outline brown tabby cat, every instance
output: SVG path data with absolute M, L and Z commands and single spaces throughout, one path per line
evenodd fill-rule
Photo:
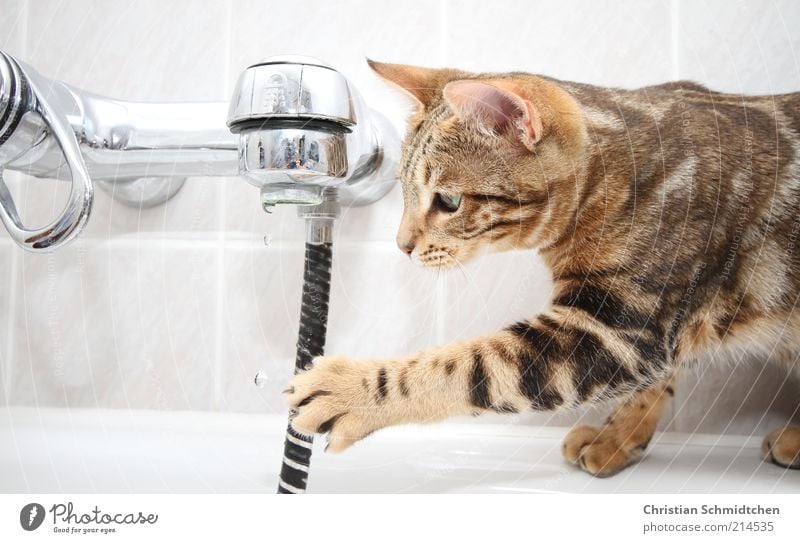
M 291 424 L 302 433 L 329 433 L 329 451 L 341 451 L 381 427 L 407 423 L 423 423 L 470 413 L 562 409 L 613 397 L 623 401 L 602 427 L 577 426 L 563 443 L 566 458 L 593 475 L 611 475 L 642 456 L 669 396 L 676 371 L 705 354 L 731 346 L 754 348 L 797 369 L 800 318 L 795 310 L 800 290 L 800 93 L 779 96 L 747 97 L 718 93 L 686 81 L 630 90 L 602 88 L 522 73 L 482 74 L 371 62 L 373 70 L 411 95 L 419 103 L 404 144 L 401 176 L 405 209 L 397 240 L 400 248 L 425 267 L 448 268 L 483 251 L 536 247 L 552 270 L 555 286 L 551 309 L 484 337 L 432 349 L 398 360 L 355 360 L 345 357 L 319 357 L 310 371 L 295 377 L 287 392 L 290 405 L 300 410 Z M 784 427 L 768 435 L 763 444 L 764 457 L 784 467 L 800 468 L 800 427 Z

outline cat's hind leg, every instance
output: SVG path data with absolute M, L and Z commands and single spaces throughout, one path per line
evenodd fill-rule
M 800 427 L 787 426 L 776 430 L 770 433 L 764 440 L 762 444 L 762 452 L 764 459 L 785 468 L 800 469 Z
M 646 390 L 635 393 L 621 403 L 601 427 L 583 425 L 573 428 L 566 437 L 563 444 L 563 454 L 568 461 L 581 467 L 584 471 L 599 477 L 605 477 L 615 474 L 641 458 L 654 433 L 664 409 L 674 392 L 671 380 L 660 383 Z

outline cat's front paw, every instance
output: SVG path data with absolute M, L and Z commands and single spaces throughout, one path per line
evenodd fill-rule
M 325 450 L 332 452 L 340 452 L 386 424 L 380 408 L 371 400 L 368 389 L 368 377 L 372 368 L 369 362 L 358 362 L 345 357 L 319 357 L 314 360 L 312 369 L 294 377 L 287 391 L 289 405 L 298 412 L 291 421 L 293 428 L 302 434 L 328 434 L 328 445 Z

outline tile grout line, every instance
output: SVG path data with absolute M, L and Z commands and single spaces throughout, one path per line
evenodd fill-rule
M 98 238 L 86 237 L 83 241 L 93 246 L 102 246 L 114 248 L 138 247 L 142 244 L 157 247 L 169 247 L 184 248 L 188 247 L 209 249 L 222 248 L 246 249 L 265 246 L 262 238 L 228 238 L 222 230 L 217 236 L 208 238 L 154 237 L 149 237 L 137 239 L 131 238 Z M 361 240 L 350 239 L 346 240 L 335 240 L 336 247 L 346 249 L 367 248 L 372 249 L 385 250 L 393 252 L 397 250 L 395 242 L 390 240 Z M 267 250 L 302 250 L 304 239 L 284 239 L 276 241 L 271 241 Z
M 10 381 L 14 373 L 14 358 L 15 354 L 14 343 L 14 319 L 17 303 L 17 294 L 20 283 L 19 272 L 20 258 L 19 253 L 21 249 L 13 243 L 3 243 L 5 250 L 11 250 L 9 288 L 9 297 L 7 309 L 8 320 L 6 334 L 7 343 L 4 354 L 5 362 L 0 370 L 4 370 L 3 380 L 5 391 L 5 400 L 7 406 L 12 404 L 12 389 Z M 22 8 L 21 53 L 24 59 L 28 60 L 29 9 L 30 3 L 26 0 Z
M 670 0 L 670 15 L 671 37 L 670 35 L 671 46 L 672 80 L 680 80 L 680 52 L 679 48 L 680 22 L 680 0 Z
M 11 271 L 9 284 L 10 290 L 8 305 L 8 319 L 6 335 L 7 339 L 7 343 L 4 354 L 6 363 L 3 365 L 5 370 L 4 380 L 6 404 L 11 406 L 12 402 L 12 389 L 10 381 L 14 373 L 14 358 L 15 354 L 14 343 L 14 326 L 17 302 L 17 294 L 20 282 L 18 268 L 20 264 L 19 254 L 20 248 L 13 244 L 9 247 L 12 252 L 10 261 L 11 263 Z
M 440 15 L 441 19 L 440 24 L 440 61 L 442 66 L 445 66 L 447 61 L 447 0 L 440 0 Z
M 25 61 L 28 62 L 28 54 L 29 32 L 30 0 L 26 0 L 23 5 L 22 12 L 23 10 L 22 21 L 22 29 L 21 34 L 22 44 L 21 51 Z
M 220 230 L 219 241 L 215 248 L 217 254 L 216 271 L 215 321 L 214 325 L 215 345 L 213 368 L 213 377 L 214 381 L 213 392 L 214 396 L 213 403 L 213 408 L 217 410 L 221 409 L 222 401 L 222 365 L 223 347 L 222 343 L 225 336 L 223 332 L 224 316 L 225 255 L 224 230 Z M 225 206 L 224 191 L 219 190 L 220 196 L 218 200 L 218 212 L 224 225 L 225 216 L 224 211 Z
M 217 237 L 218 244 L 217 251 L 217 263 L 215 333 L 214 374 L 213 373 L 214 385 L 213 389 L 214 393 L 213 406 L 214 410 L 222 410 L 223 397 L 222 374 L 222 359 L 224 351 L 222 343 L 225 337 L 224 330 L 224 307 L 225 267 L 226 207 L 226 183 L 220 183 L 217 187 L 218 201 L 217 210 L 220 223 L 220 227 Z M 232 25 L 232 1 L 228 0 L 225 7 L 225 22 L 226 34 L 223 73 L 223 92 L 226 96 L 231 93 L 230 82 L 229 83 L 231 60 Z

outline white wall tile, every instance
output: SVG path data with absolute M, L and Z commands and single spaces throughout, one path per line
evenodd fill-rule
M 349 244 L 337 250 L 334 257 L 328 343 L 326 348 L 328 353 L 364 358 L 386 358 L 405 357 L 436 344 L 437 298 L 442 285 L 435 272 L 414 266 L 392 243 L 362 243 L 357 245 Z
M 679 73 L 681 78 L 694 80 L 720 91 L 750 94 L 768 94 L 800 91 L 800 34 L 796 31 L 800 16 L 800 3 L 793 0 L 758 0 L 754 1 L 730 0 L 712 0 L 690 1 L 680 0 L 679 5 Z
M 23 405 L 172 409 L 207 409 L 213 406 L 213 365 L 215 350 L 217 250 L 176 244 L 95 243 L 79 240 L 69 247 L 48 255 L 19 253 L 20 282 L 14 314 L 15 361 L 10 402 Z
M 14 248 L 6 238 L 0 238 L 0 406 L 7 404 L 9 385 L 9 374 L 11 367 L 11 362 L 8 356 L 9 352 L 9 343 L 11 339 L 9 335 L 9 328 L 11 321 L 12 279 L 12 261 Z
M 213 233 L 222 229 L 225 211 L 220 200 L 227 180 L 218 178 L 188 178 L 182 188 L 164 204 L 146 208 L 126 205 L 114 199 L 110 193 L 97 187 L 92 217 L 84 232 L 87 237 L 110 238 L 123 236 L 190 237 L 214 237 Z M 164 179 L 165 183 L 175 183 L 180 181 Z
M 552 293 L 552 278 L 549 270 L 535 251 L 514 251 L 482 255 L 458 268 L 443 273 L 442 280 L 448 285 L 445 312 L 445 335 L 447 340 L 460 340 L 495 331 L 519 320 L 532 318 L 548 307 Z
M 61 80 L 82 89 L 123 99 L 151 101 L 228 100 L 225 95 L 226 83 L 221 75 L 226 62 L 227 33 L 224 27 L 227 20 L 227 2 L 223 0 L 209 0 L 199 4 L 190 0 L 163 1 L 93 0 L 37 0 L 29 4 L 27 54 L 25 60 L 45 76 Z
M 576 0 L 507 0 L 496 2 L 484 2 L 480 0 L 448 0 L 446 8 L 446 64 L 473 71 L 526 71 L 579 82 L 619 87 L 634 87 L 667 81 L 671 78 L 670 20 L 670 3 L 665 0 L 603 0 L 591 2 Z
M 762 436 L 790 421 L 800 425 L 800 417 L 797 390 L 800 385 L 796 375 L 792 376 L 786 367 L 779 364 L 767 363 L 765 358 L 752 355 L 727 355 L 716 361 L 707 361 L 685 371 L 675 389 L 675 416 L 670 429 L 690 433 L 720 433 Z
M 86 239 L 95 238 L 106 239 L 123 237 L 178 238 L 215 237 L 217 232 L 223 228 L 225 210 L 220 199 L 227 180 L 216 178 L 189 178 L 179 192 L 164 204 L 151 207 L 128 206 L 113 198 L 108 192 L 95 183 L 95 197 L 89 221 L 81 235 Z M 18 172 L 9 171 L 4 174 L 24 224 L 30 227 L 40 227 L 49 223 L 59 216 L 67 201 L 70 190 L 69 173 L 65 172 L 63 179 L 37 178 Z M 174 182 L 165 178 L 164 182 Z
M 285 411 L 285 403 L 280 391 L 286 387 L 293 371 L 302 284 L 303 253 L 300 245 L 291 244 L 291 248 L 254 246 L 227 250 L 225 264 L 224 312 L 223 316 L 225 345 L 220 366 L 223 392 L 222 408 L 260 412 Z M 367 244 L 363 247 L 346 244 L 334 247 L 330 306 L 326 352 L 361 358 L 386 358 L 406 356 L 435 344 L 436 274 L 415 268 L 395 248 Z M 253 377 L 260 368 L 271 377 L 265 388 L 260 390 L 251 385 Z
M 105 2 L 82 0 L 71 2 L 43 0 L 30 3 L 28 11 L 26 53 L 21 57 L 42 74 L 86 90 L 125 100 L 161 101 L 228 100 L 227 83 L 223 74 L 227 65 L 227 2 L 223 0 L 204 2 L 201 10 L 196 3 L 184 0 L 166 3 L 157 1 L 131 2 L 116 0 Z M 130 208 L 112 199 L 109 194 L 97 187 L 92 217 L 83 235 L 102 238 L 168 232 L 174 236 L 193 236 L 222 228 L 223 218 L 217 206 L 222 188 L 220 180 L 190 179 L 179 193 L 165 205 L 149 209 Z M 66 201 L 70 184 L 36 180 L 11 184 L 23 218 L 29 223 L 43 225 L 55 218 Z M 180 23 L 180 31 L 176 32 L 176 21 Z
M 301 243 L 277 244 L 267 247 L 255 241 L 249 244 L 244 242 L 225 249 L 224 272 L 222 286 L 222 341 L 218 371 L 221 393 L 219 407 L 226 410 L 257 412 L 283 412 L 287 410 L 281 393 L 292 375 L 302 287 L 303 253 Z M 256 373 L 263 370 L 269 379 L 264 389 L 257 389 L 253 380 Z
M 357 87 L 365 96 L 375 89 L 383 89 L 366 65 L 365 57 L 390 62 L 440 64 L 442 60 L 440 35 L 441 23 L 441 5 L 439 1 L 414 0 L 399 2 L 376 2 L 368 0 L 343 0 L 333 5 L 325 0 L 302 0 L 292 3 L 245 0 L 235 2 L 232 12 L 231 76 L 234 80 L 243 69 L 269 56 L 290 54 L 314 56 L 327 61 L 354 81 Z
M 359 240 L 372 241 L 386 241 L 390 244 L 395 242 L 403 211 L 402 190 L 398 182 L 387 195 L 377 202 L 366 206 L 343 207 L 334 233 L 336 240 L 351 241 Z
M 27 0 L 0 0 L 0 50 L 13 56 L 24 58 L 25 52 L 25 33 Z
M 225 218 L 224 228 L 227 239 L 256 240 L 267 236 L 274 241 L 291 241 L 300 242 L 305 239 L 305 222 L 297 217 L 297 210 L 295 206 L 277 206 L 268 214 L 261 208 L 259 188 L 252 185 L 240 178 L 232 178 L 224 183 L 224 208 Z

